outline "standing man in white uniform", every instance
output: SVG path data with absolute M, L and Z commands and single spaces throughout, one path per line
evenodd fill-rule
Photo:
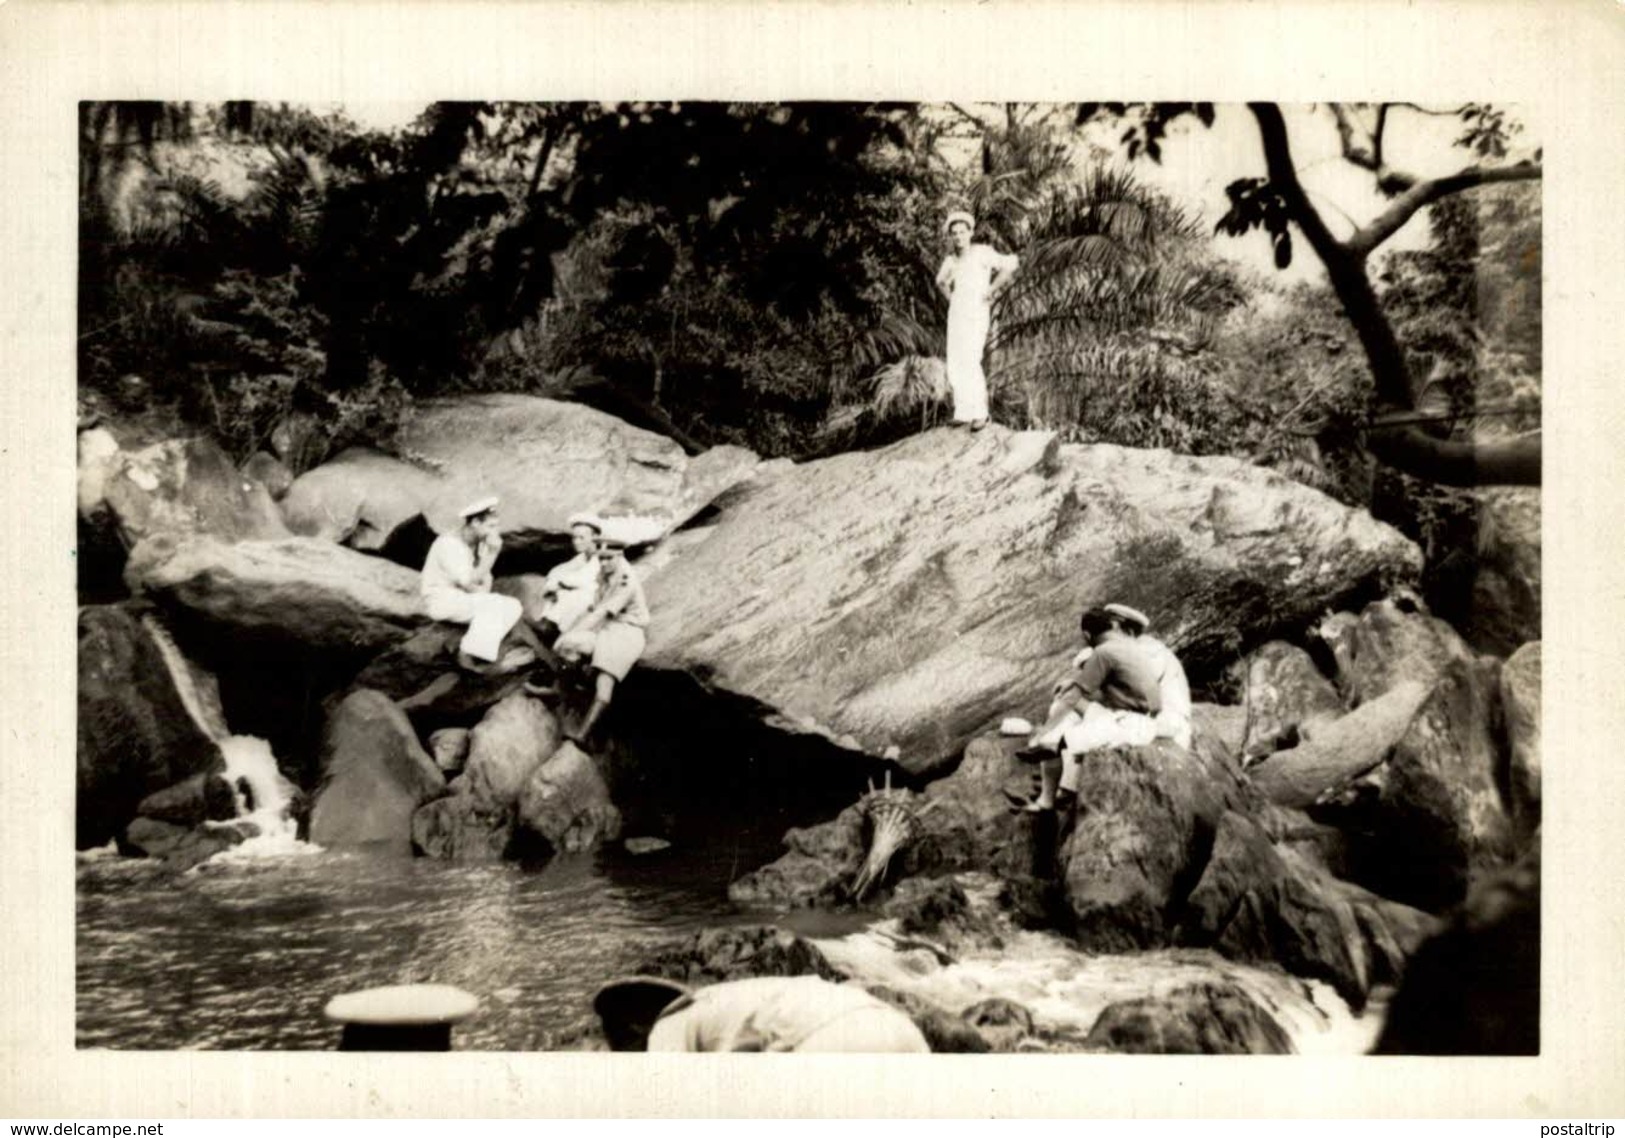
M 949 299 L 946 345 L 946 371 L 953 399 L 953 423 L 979 430 L 986 426 L 989 416 L 987 385 L 982 363 L 990 324 L 992 302 L 1018 268 L 1019 260 L 1014 254 L 1001 254 L 988 245 L 972 243 L 974 218 L 967 212 L 955 211 L 949 214 L 944 225 L 951 248 L 937 275 L 936 282 Z

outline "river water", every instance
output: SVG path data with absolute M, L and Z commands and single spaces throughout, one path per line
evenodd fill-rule
M 726 899 L 726 882 L 774 856 L 777 835 L 763 831 L 635 857 L 619 851 L 528 867 L 505 863 L 479 866 L 302 850 L 216 860 L 180 875 L 152 861 L 83 857 L 78 868 L 77 1042 L 80 1047 L 139 1049 L 328 1049 L 338 1033 L 320 1014 L 331 995 L 376 985 L 431 981 L 458 985 L 481 997 L 480 1011 L 455 1032 L 454 1047 L 475 1050 L 534 1050 L 573 1046 L 591 1022 L 590 997 L 602 981 L 634 969 L 654 948 L 701 927 L 760 922 L 763 915 L 738 912 Z M 868 980 L 917 991 L 953 1012 L 991 994 L 1020 999 L 1044 1022 L 1080 1035 L 1107 1001 L 1158 992 L 1176 983 L 1217 978 L 1240 982 L 1275 1013 L 1302 1052 L 1363 1052 L 1377 1028 L 1373 1015 L 1356 1018 L 1323 986 L 1191 951 L 1091 958 L 1044 934 L 1024 934 L 1000 952 L 942 967 L 928 953 L 888 951 L 872 916 L 804 913 L 773 918 L 782 926 L 814 939 L 840 965 Z

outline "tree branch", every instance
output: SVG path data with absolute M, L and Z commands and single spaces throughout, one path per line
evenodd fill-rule
M 1482 185 L 1537 180 L 1543 176 L 1542 167 L 1533 163 L 1499 168 L 1469 167 L 1453 175 L 1417 183 L 1402 193 L 1387 210 L 1350 238 L 1346 245 L 1350 253 L 1363 259 L 1394 234 L 1422 208 L 1445 197 Z
M 1258 123 L 1270 182 L 1282 196 L 1290 215 L 1325 266 L 1331 284 L 1359 338 L 1371 372 L 1380 404 L 1390 410 L 1413 411 L 1414 400 L 1409 369 L 1403 352 L 1381 308 L 1366 272 L 1364 257 L 1336 240 L 1308 199 L 1297 177 L 1283 116 L 1275 103 L 1248 104 Z M 1454 485 L 1507 484 L 1540 484 L 1540 444 L 1538 439 L 1485 444 L 1436 439 L 1413 425 L 1388 427 L 1378 426 L 1366 432 L 1368 450 L 1380 461 L 1396 469 L 1438 482 Z M 1445 192 L 1468 188 L 1464 184 Z

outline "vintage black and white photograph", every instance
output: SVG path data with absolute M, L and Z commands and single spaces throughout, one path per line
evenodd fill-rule
M 84 101 L 77 106 L 77 749 L 73 1042 L 79 1051 L 705 1051 L 1384 1055 L 1540 1054 L 1542 126 L 1535 107 L 1487 100 L 1414 102 Z

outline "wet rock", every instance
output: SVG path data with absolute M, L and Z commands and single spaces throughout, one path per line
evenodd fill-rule
M 737 904 L 748 906 L 799 907 L 834 904 L 846 899 L 851 882 L 863 861 L 867 845 L 864 821 L 856 807 L 850 807 L 827 824 L 789 830 L 783 839 L 789 851 L 776 861 L 734 880 L 729 886 L 728 897 Z
M 1337 719 L 1319 721 L 1312 737 L 1292 747 L 1277 752 L 1251 768 L 1248 775 L 1252 785 L 1273 802 L 1286 807 L 1306 807 L 1316 802 L 1323 794 L 1340 787 L 1386 760 L 1405 733 L 1432 691 L 1428 685 L 1405 681 Z
M 1175 989 L 1165 995 L 1117 1002 L 1105 1008 L 1088 1035 L 1087 1044 L 1122 1053 L 1153 1054 L 1289 1054 L 1295 1051 L 1286 1032 L 1262 1006 L 1242 989 L 1229 984 L 1197 983 Z
M 870 994 L 904 1012 L 918 1027 L 933 1053 L 987 1053 L 995 1048 L 972 1024 L 915 994 L 879 984 L 871 984 L 864 987 Z
M 397 450 L 411 462 L 364 450 L 350 450 L 297 479 L 285 503 L 295 527 L 325 526 L 323 534 L 352 543 L 378 541 L 419 513 L 439 532 L 457 524 L 457 511 L 470 500 L 490 492 L 501 496 L 505 549 L 518 554 L 563 547 L 569 515 L 584 510 L 625 519 L 629 541 L 648 544 L 681 525 L 733 484 L 749 477 L 760 460 L 740 447 L 720 447 L 690 459 L 677 443 L 586 406 L 515 394 L 495 394 L 423 401 L 399 433 Z
M 429 740 L 429 751 L 439 769 L 443 772 L 462 770 L 469 750 L 470 732 L 467 728 L 445 728 L 432 733 Z
M 311 537 L 229 543 L 208 537 L 174 538 L 162 535 L 144 541 L 132 551 L 125 575 L 130 589 L 204 621 L 222 636 L 252 636 L 321 655 L 327 660 L 362 659 L 388 648 L 427 622 L 418 593 L 418 573 Z
M 1075 652 L 1079 598 L 1125 597 L 1147 612 L 1193 673 L 1216 670 L 1271 628 L 1311 619 L 1342 597 L 1379 579 L 1414 577 L 1421 563 L 1417 549 L 1397 532 L 1312 490 L 1238 460 L 1180 456 L 1101 445 L 1064 447 L 1051 434 L 993 429 L 978 433 L 932 430 L 876 451 L 837 455 L 786 470 L 721 512 L 708 538 L 650 576 L 647 591 L 656 614 L 644 665 L 679 670 L 882 755 L 893 744 L 910 772 L 941 771 L 978 735 L 1007 715 L 1042 716 L 1051 684 Z
M 490 709 L 471 732 L 465 770 L 459 780 L 462 792 L 468 794 L 482 811 L 489 813 L 511 812 L 519 805 L 521 793 L 547 758 L 559 747 L 563 731 L 556 716 L 545 704 L 521 691 L 508 695 Z M 564 778 L 567 769 L 561 767 L 560 774 Z
M 1334 681 L 1348 708 L 1358 707 L 1404 682 L 1416 682 L 1430 688 L 1451 662 L 1473 658 L 1474 653 L 1447 623 L 1420 610 L 1415 602 L 1403 596 L 1374 602 L 1357 615 L 1339 612 L 1323 620 L 1314 631 L 1335 661 Z
M 79 432 L 77 443 L 77 505 L 79 516 L 87 521 L 107 513 L 108 507 L 106 496 L 107 483 L 118 463 L 121 447 L 112 432 L 101 427 Z
M 136 855 L 162 860 L 177 871 L 184 871 L 202 863 L 216 854 L 239 845 L 258 834 L 257 828 L 246 822 L 189 827 L 149 818 L 136 818 L 128 827 L 123 839 L 123 848 Z
M 981 1036 L 994 1052 L 1012 1052 L 1018 1050 L 1035 1035 L 1035 1023 L 1031 1011 L 1018 1002 L 1002 997 L 992 997 L 970 1005 L 961 1014 L 961 1019 Z
M 76 844 L 81 850 L 103 845 L 134 819 L 141 800 L 192 776 L 219 769 L 224 760 L 205 723 L 218 712 L 217 697 L 210 697 L 207 676 L 201 674 L 192 681 L 193 692 L 184 697 L 154 635 L 142 624 L 140 610 L 129 605 L 88 606 L 78 610 L 77 796 L 76 796 Z M 215 698 L 214 709 L 200 708 L 204 724 L 187 708 Z
M 1519 840 L 1524 842 L 1539 827 L 1541 816 L 1541 643 L 1534 641 L 1518 649 L 1507 661 L 1501 672 L 1500 693 L 1509 762 L 1507 780 L 1512 818 Z
M 1388 978 L 1433 926 L 1427 915 L 1388 901 L 1327 875 L 1291 851 L 1276 848 L 1254 820 L 1233 811 L 1223 815 L 1201 878 L 1185 900 L 1175 938 L 1183 943 L 1212 948 L 1235 960 L 1278 964 L 1294 974 L 1327 981 L 1356 1009 L 1362 1008 L 1372 985 Z
M 410 828 L 412 845 L 415 851 L 429 857 L 457 862 L 478 863 L 498 861 L 506 856 L 513 842 L 514 830 L 514 813 L 512 809 L 492 811 L 482 810 L 470 795 L 455 793 L 423 804 L 412 815 Z
M 1497 785 L 1500 763 L 1500 742 L 1497 731 L 1500 662 L 1484 656 L 1450 661 L 1381 770 L 1382 775 L 1370 800 L 1356 802 L 1348 814 L 1352 878 L 1381 894 L 1435 912 L 1464 897 L 1470 873 L 1504 866 L 1514 853 L 1513 830 Z
M 581 852 L 617 839 L 621 831 L 621 814 L 610 798 L 608 787 L 594 759 L 571 742 L 566 741 L 558 745 L 524 782 L 518 801 L 518 823 L 522 833 L 541 839 L 552 852 Z
M 1058 856 L 1067 901 L 1076 918 L 1076 934 L 1085 946 L 1100 951 L 1127 951 L 1166 943 L 1171 932 L 1168 914 L 1194 882 L 1217 824 L 1227 807 L 1241 802 L 1240 782 L 1234 772 L 1214 767 L 1170 744 L 1118 749 L 1092 753 L 1082 765 L 1075 822 Z
M 1231 668 L 1234 681 L 1242 696 L 1247 726 L 1242 749 L 1243 763 L 1251 763 L 1278 750 L 1293 747 L 1318 724 L 1340 717 L 1346 709 L 1333 684 L 1322 674 L 1306 650 L 1282 641 L 1270 641 Z
M 225 541 L 272 540 L 289 536 L 280 512 L 266 488 L 236 469 L 229 456 L 214 441 L 202 437 L 166 441 L 140 450 L 117 452 L 106 469 L 103 490 L 106 502 L 128 547 L 156 534 L 183 535 L 207 534 Z
M 351 693 L 337 707 L 327 723 L 321 747 L 321 782 L 317 790 L 310 820 L 310 841 L 327 848 L 364 848 L 404 855 L 412 852 L 414 814 L 422 804 L 446 792 L 444 778 L 419 743 L 407 718 L 385 694 L 363 689 Z
M 626 838 L 622 844 L 624 849 L 629 853 L 635 856 L 644 856 L 664 851 L 670 848 L 672 843 L 660 838 L 648 836 Z
M 146 797 L 136 806 L 139 817 L 188 828 L 197 826 L 208 820 L 222 821 L 234 818 L 237 812 L 236 800 L 230 785 L 217 771 L 195 775 Z
M 814 975 L 837 983 L 845 978 L 815 945 L 800 937 L 770 925 L 754 925 L 706 929 L 657 949 L 636 968 L 637 973 L 665 977 L 691 986 L 752 977 Z
M 900 882 L 893 897 L 881 908 L 885 914 L 898 920 L 898 930 L 904 939 L 927 937 L 948 954 L 957 955 L 969 949 L 1001 949 L 1017 924 L 1010 911 L 1015 903 L 1002 882 L 989 874 L 972 872 L 943 877 L 913 877 Z
M 444 675 L 455 680 L 450 686 L 437 685 L 428 697 L 415 701 L 409 713 L 433 718 L 462 717 L 492 706 L 524 686 L 526 674 L 480 675 L 460 669 L 456 663 L 457 648 L 467 629 L 450 623 L 433 622 L 396 641 L 375 656 L 355 677 L 354 686 L 380 690 L 399 702 L 421 694 Z
M 251 456 L 242 466 L 242 474 L 249 480 L 263 486 L 273 500 L 282 500 L 293 483 L 293 474 L 282 461 L 264 451 L 260 451 Z
M 1380 1054 L 1533 1055 L 1540 1053 L 1540 865 L 1538 851 L 1514 867 L 1489 876 L 1474 888 L 1445 928 L 1416 951 L 1393 998 L 1375 1052 Z

